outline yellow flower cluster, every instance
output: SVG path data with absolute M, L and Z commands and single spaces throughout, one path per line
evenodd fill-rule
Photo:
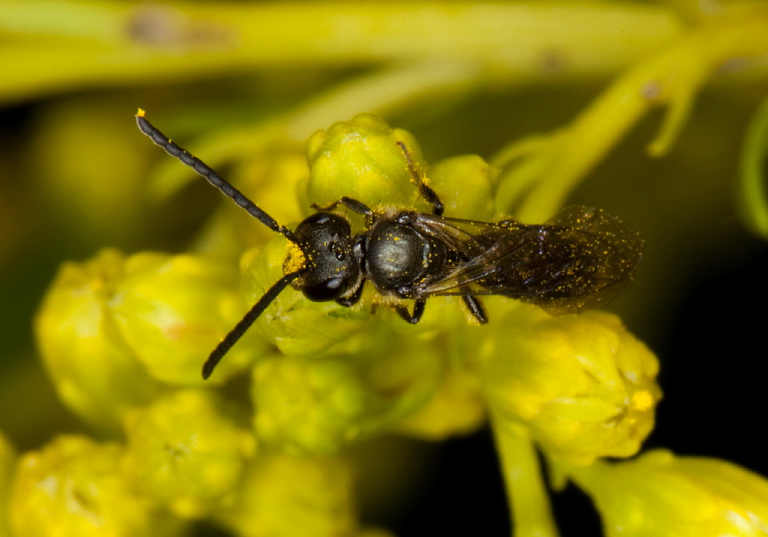
M 106 249 L 87 262 L 64 264 L 36 316 L 36 333 L 47 369 L 63 401 L 79 416 L 122 441 L 101 443 L 78 436 L 60 436 L 42 449 L 17 458 L 0 443 L 0 491 L 10 488 L 7 519 L 13 535 L 176 535 L 192 521 L 207 518 L 242 535 L 374 535 L 382 532 L 361 527 L 355 516 L 350 469 L 343 450 L 358 440 L 396 432 L 436 439 L 475 430 L 490 416 L 520 534 L 552 535 L 553 525 L 532 445 L 536 445 L 562 476 L 571 478 L 594 497 L 611 536 L 633 527 L 629 535 L 676 535 L 665 517 L 706 508 L 706 528 L 765 528 L 768 485 L 761 478 L 726 465 L 650 454 L 634 462 L 607 464 L 601 458 L 634 456 L 652 427 L 659 397 L 657 358 L 610 313 L 593 313 L 552 318 L 536 308 L 493 296 L 486 301 L 490 323 L 482 328 L 469 322 L 458 298 L 430 298 L 422 323 L 414 327 L 401 322 L 368 288 L 359 307 L 347 308 L 334 303 L 310 303 L 294 290 L 285 290 L 225 358 L 215 377 L 220 383 L 250 368 L 249 405 L 201 387 L 201 362 L 248 307 L 281 276 L 291 250 L 280 236 L 243 254 L 241 283 L 232 267 L 214 256 L 141 253 L 130 256 Z M 414 138 L 371 115 L 361 115 L 313 135 L 307 150 L 311 170 L 306 197 L 322 205 L 348 195 L 379 211 L 393 205 L 426 211 L 395 140 L 406 142 L 417 167 L 446 201 L 446 214 L 481 220 L 493 220 L 498 172 L 476 156 L 455 157 L 426 168 Z M 701 497 L 711 493 L 722 499 L 703 505 Z M 349 215 L 355 227 L 363 226 L 363 217 Z M 674 491 L 663 494 L 663 483 L 673 483 Z M 730 493 L 743 486 L 752 492 Z

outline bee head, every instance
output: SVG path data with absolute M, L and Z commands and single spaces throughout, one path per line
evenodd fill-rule
M 300 223 L 294 233 L 296 243 L 303 252 L 306 265 L 301 278 L 296 285 L 309 300 L 320 302 L 335 300 L 342 297 L 357 287 L 361 273 L 360 264 L 353 252 L 353 241 L 350 224 L 344 217 L 329 212 L 319 212 L 310 216 Z

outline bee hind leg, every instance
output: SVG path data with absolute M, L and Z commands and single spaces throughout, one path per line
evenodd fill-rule
M 424 312 L 426 301 L 425 299 L 416 299 L 414 302 L 414 306 L 413 313 L 409 313 L 406 307 L 401 305 L 396 305 L 395 310 L 402 319 L 411 324 L 419 324 Z
M 469 295 L 465 296 L 461 296 L 470 313 L 480 324 L 486 324 L 488 321 L 484 306 L 483 305 L 479 298 L 474 296 Z

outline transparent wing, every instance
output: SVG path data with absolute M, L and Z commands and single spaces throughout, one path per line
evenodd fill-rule
M 541 225 L 524 225 L 514 221 L 487 223 L 453 219 L 420 214 L 415 224 L 420 230 L 442 241 L 454 251 L 454 260 L 443 273 L 420 284 L 416 292 L 419 297 L 446 295 L 476 295 L 499 294 L 535 304 L 552 314 L 574 313 L 590 308 L 602 307 L 623 291 L 631 283 L 635 269 L 642 259 L 643 242 L 639 235 L 620 220 L 598 209 L 577 206 L 568 208 Z

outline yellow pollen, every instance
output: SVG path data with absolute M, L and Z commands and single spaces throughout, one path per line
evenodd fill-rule
M 650 393 L 646 390 L 641 390 L 634 393 L 632 397 L 632 403 L 635 408 L 641 411 L 647 410 L 652 407 L 653 402 L 653 398 Z
M 307 266 L 308 261 L 303 251 L 295 244 L 291 242 L 288 242 L 287 247 L 287 257 L 284 266 L 284 271 L 287 273 L 295 272 Z

